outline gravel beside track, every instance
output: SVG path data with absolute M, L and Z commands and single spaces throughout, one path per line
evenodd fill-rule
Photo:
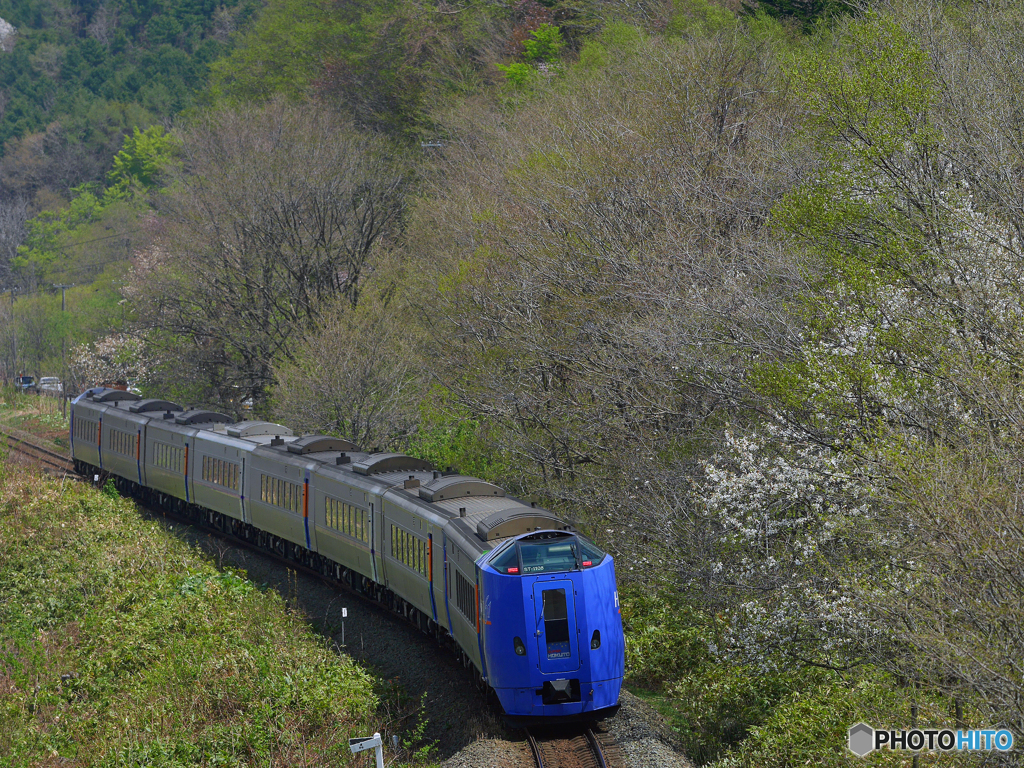
M 254 583 L 278 591 L 292 610 L 300 611 L 317 631 L 332 641 L 339 653 L 347 653 L 384 680 L 404 690 L 407 700 L 401 711 L 389 712 L 382 733 L 388 740 L 392 733 L 406 734 L 420 720 L 425 720 L 424 742 L 436 745 L 432 755 L 445 768 L 520 768 L 534 764 L 523 730 L 509 729 L 453 654 L 380 605 L 304 571 L 202 529 L 171 519 L 158 511 L 142 509 L 174 535 L 191 542 L 210 555 L 218 565 L 239 568 Z M 693 768 L 691 764 L 672 743 L 670 733 L 658 714 L 624 690 L 620 712 L 594 729 L 606 753 L 614 754 L 617 768 Z M 43 449 L 28 436 L 6 427 L 2 431 L 14 457 L 52 472 L 68 457 Z
M 673 741 L 670 729 L 660 716 L 641 700 L 624 690 L 621 696 L 621 708 L 616 715 L 601 722 L 594 729 L 603 749 L 610 768 L 692 768 L 692 764 Z M 504 733 L 478 739 L 443 760 L 441 768 L 524 768 L 535 764 L 529 747 L 522 732 L 504 729 Z

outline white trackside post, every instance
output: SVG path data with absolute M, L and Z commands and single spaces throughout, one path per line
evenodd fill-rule
M 371 737 L 359 737 L 350 739 L 350 750 L 354 754 L 371 749 L 375 749 L 376 763 L 376 768 L 384 768 L 382 744 L 381 734 L 378 732 Z

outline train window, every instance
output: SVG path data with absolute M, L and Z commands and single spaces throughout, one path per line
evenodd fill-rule
M 582 555 L 581 559 L 583 567 L 589 567 L 596 566 L 602 561 L 605 556 L 604 552 L 591 542 L 581 537 L 578 537 Z
M 159 467 L 170 470 L 179 472 L 183 472 L 183 465 L 184 451 L 180 448 L 158 442 L 154 443 L 154 464 Z
M 391 529 L 391 552 L 393 558 L 423 576 L 427 576 L 427 543 L 414 535 L 392 524 Z
M 500 552 L 490 560 L 490 565 L 500 573 L 509 574 L 518 574 L 520 565 L 516 546 L 513 544 Z
M 136 452 L 136 442 L 137 436 L 112 427 L 108 432 L 108 448 L 113 452 L 128 456 L 134 456 Z
M 326 497 L 326 525 L 352 538 L 368 543 L 368 527 L 366 523 L 366 512 L 351 505 L 330 497 Z M 393 541 L 393 553 L 397 551 L 397 546 Z
M 545 629 L 545 640 L 548 659 L 566 658 L 571 655 L 569 628 L 567 609 L 566 594 L 564 589 L 550 589 L 542 591 L 543 601 L 543 614 Z
M 269 504 L 284 508 L 296 513 L 300 512 L 300 506 L 301 493 L 300 486 L 277 478 L 261 475 L 261 500 Z
M 575 538 L 570 536 L 562 536 L 549 540 L 521 540 L 519 544 L 523 574 L 567 571 L 576 569 L 578 565 L 575 547 Z
M 204 455 L 202 467 L 202 479 L 211 483 L 224 486 L 238 491 L 238 484 L 237 465 L 232 462 Z

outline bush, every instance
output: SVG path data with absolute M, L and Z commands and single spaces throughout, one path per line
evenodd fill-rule
M 932 691 L 911 688 L 882 670 L 868 665 L 843 672 L 813 667 L 796 667 L 767 671 L 716 656 L 728 623 L 721 617 L 688 604 L 685 596 L 664 586 L 627 587 L 622 594 L 622 613 L 627 642 L 627 685 L 664 714 L 694 764 L 723 768 L 787 768 L 800 765 L 848 766 L 852 757 L 846 749 L 847 728 L 857 722 L 904 728 L 912 727 L 911 701 L 918 704 L 917 722 L 924 728 L 954 727 L 953 702 Z M 865 766 L 900 763 L 905 754 L 886 752 L 870 755 Z M 984 720 L 981 712 L 963 716 L 972 724 Z

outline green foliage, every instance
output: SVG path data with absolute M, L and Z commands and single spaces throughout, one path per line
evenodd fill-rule
M 708 0 L 673 0 L 672 7 L 674 11 L 666 27 L 666 34 L 671 35 L 690 34 L 711 35 L 736 24 L 736 16 L 727 9 Z
M 204 87 L 210 62 L 230 50 L 229 33 L 258 8 L 256 0 L 228 0 L 224 3 L 183 0 L 142 4 L 121 0 L 72 6 L 40 0 L 6 0 L 0 4 L 0 16 L 18 28 L 14 50 L 0 54 L 0 93 L 4 94 L 0 117 L 0 154 L 5 166 L 0 176 L 0 196 L 38 197 L 37 210 L 52 205 L 53 196 L 66 196 L 69 188 L 87 181 L 100 181 L 123 137 L 134 126 L 169 120 L 194 103 L 195 94 Z
M 361 7 L 357 4 L 343 8 L 324 0 L 273 0 L 264 7 L 252 27 L 244 33 L 235 49 L 226 57 L 211 65 L 211 95 L 212 99 L 262 100 L 278 94 L 297 99 L 309 94 L 314 80 L 321 74 L 323 52 L 337 48 L 336 41 L 355 32 L 347 41 L 349 49 L 361 45 L 364 36 L 353 28 Z
M 15 270 L 27 272 L 37 279 L 42 279 L 48 269 L 62 254 L 62 250 L 70 233 L 98 221 L 103 209 L 100 199 L 87 186 L 74 189 L 75 196 L 67 207 L 59 210 L 44 211 L 26 223 L 27 235 L 25 241 L 18 249 L 18 256 L 11 265 Z
M 431 760 L 436 755 L 437 747 L 437 741 L 426 741 L 424 737 L 429 722 L 426 716 L 426 692 L 420 698 L 419 711 L 414 725 L 401 741 L 402 749 L 410 752 L 413 759 L 418 762 Z
M 809 127 L 824 159 L 815 180 L 793 190 L 772 209 L 772 221 L 778 229 L 811 246 L 816 265 L 813 290 L 807 292 L 797 310 L 806 322 L 809 341 L 798 359 L 758 365 L 752 379 L 757 389 L 787 408 L 820 415 L 834 422 L 849 418 L 870 431 L 875 408 L 865 406 L 865 399 L 899 400 L 917 388 L 916 373 L 909 370 L 892 372 L 890 354 L 905 355 L 920 344 L 929 345 L 931 333 L 887 323 L 888 310 L 877 301 L 901 285 L 909 272 L 932 270 L 934 255 L 926 244 L 927 232 L 904 213 L 907 190 L 902 180 L 889 171 L 913 163 L 925 167 L 937 156 L 941 135 L 928 117 L 938 91 L 926 52 L 892 18 L 870 15 L 847 24 L 839 56 L 834 43 L 805 55 L 798 76 L 810 113 Z M 834 335 L 856 318 L 866 328 L 874 329 L 840 355 L 833 353 Z
M 494 481 L 503 476 L 507 459 L 496 454 L 488 444 L 482 425 L 455 402 L 448 391 L 436 386 L 420 405 L 420 429 L 409 438 L 405 449 L 410 455 L 428 460 L 437 467 L 444 469 L 456 468 L 462 473 Z
M 522 89 L 533 83 L 536 79 L 538 75 L 537 69 L 529 64 L 521 62 L 514 62 L 508 65 L 497 64 L 498 69 L 505 74 L 506 80 L 511 87 L 515 89 Z
M 919 721 L 929 727 L 953 727 L 953 704 L 941 695 L 907 687 L 882 670 L 868 665 L 844 674 L 812 667 L 787 671 L 769 671 L 733 663 L 717 657 L 713 651 L 727 622 L 724 618 L 693 607 L 686 597 L 663 586 L 631 586 L 622 591 L 622 614 L 627 644 L 627 685 L 666 716 L 687 754 L 696 764 L 727 768 L 754 766 L 784 768 L 799 765 L 847 766 L 846 738 L 848 726 L 856 722 L 903 724 L 910 723 L 910 701 L 917 701 Z M 868 760 L 867 765 L 891 764 L 891 755 L 881 753 Z
M 840 42 L 827 42 L 809 52 L 800 67 L 798 76 L 801 92 L 807 95 L 816 135 L 822 146 L 833 147 L 832 170 L 838 173 L 838 153 L 846 161 L 857 160 L 851 185 L 863 180 L 864 171 L 888 157 L 914 149 L 932 147 L 939 138 L 927 115 L 936 98 L 937 86 L 928 56 L 917 40 L 892 17 L 870 14 L 847 25 Z
M 376 703 L 370 678 L 346 657 L 336 655 L 304 623 L 288 613 L 279 595 L 261 592 L 238 573 L 218 571 L 191 548 L 141 516 L 129 501 L 80 486 L 34 476 L 6 476 L 0 488 L 0 543 L 6 556 L 0 563 L 0 664 L 6 686 L 0 706 L 0 751 L 7 766 L 28 766 L 58 759 L 84 765 L 217 765 L 293 763 L 297 754 L 320 766 L 349 765 L 347 737 L 373 728 L 368 721 Z
M 621 595 L 622 617 L 627 639 L 626 672 L 629 684 L 660 692 L 668 681 L 690 674 L 712 660 L 708 648 L 716 636 L 717 622 L 688 606 L 664 588 L 652 589 L 633 586 L 623 590 Z
M 537 29 L 531 32 L 531 39 L 524 40 L 524 58 L 528 61 L 551 62 L 555 61 L 564 46 L 561 32 L 558 26 L 545 23 L 540 25 Z
M 171 136 L 165 133 L 161 126 L 154 125 L 141 132 L 136 125 L 131 136 L 125 137 L 122 149 L 115 155 L 112 168 L 108 175 L 108 186 L 104 195 L 105 202 L 126 198 L 133 194 L 149 191 L 157 184 L 158 176 L 172 160 L 175 146 Z
M 617 59 L 634 54 L 645 38 L 644 33 L 639 27 L 619 21 L 615 21 L 606 25 L 599 34 L 583 42 L 579 55 L 579 65 L 584 71 L 604 68 Z
M 422 6 L 409 0 L 397 0 L 383 4 L 362 1 L 340 4 L 324 0 L 271 0 L 230 56 L 214 64 L 208 100 L 262 101 L 279 94 L 296 100 L 313 97 L 343 109 L 361 124 L 400 135 L 430 128 L 429 112 L 456 97 L 477 91 L 487 82 L 502 18 L 508 11 L 483 4 L 468 4 L 455 13 L 424 13 Z
M 851 13 L 855 9 L 855 4 L 846 0 L 757 0 L 752 4 L 744 2 L 743 8 L 746 14 L 762 13 L 776 19 L 792 20 L 800 24 L 804 31 L 809 31 L 815 23 L 833 18 L 840 15 Z
M 523 42 L 523 56 L 526 62 L 513 62 L 507 65 L 496 64 L 497 68 L 505 75 L 506 82 L 514 91 L 522 91 L 537 82 L 540 75 L 538 67 L 543 68 L 556 61 L 560 52 L 565 45 L 559 27 L 544 23 L 530 33 L 531 37 Z M 599 51 L 593 48 L 588 53 L 588 57 L 601 56 Z
M 857 722 L 877 723 L 908 729 L 914 718 L 912 707 L 915 703 L 918 727 L 936 729 L 957 727 L 954 704 L 943 696 L 906 686 L 882 670 L 868 666 L 844 676 L 821 674 L 804 675 L 795 688 L 779 701 L 759 724 L 751 727 L 745 740 L 711 765 L 715 768 L 737 768 L 748 766 L 763 768 L 788 768 L 799 765 L 850 766 L 850 754 L 847 749 L 848 727 Z M 899 753 L 883 750 L 858 759 L 858 764 L 871 767 L 906 765 L 907 759 Z M 976 757 L 967 755 L 939 755 L 925 753 L 918 758 L 922 764 L 976 765 Z

